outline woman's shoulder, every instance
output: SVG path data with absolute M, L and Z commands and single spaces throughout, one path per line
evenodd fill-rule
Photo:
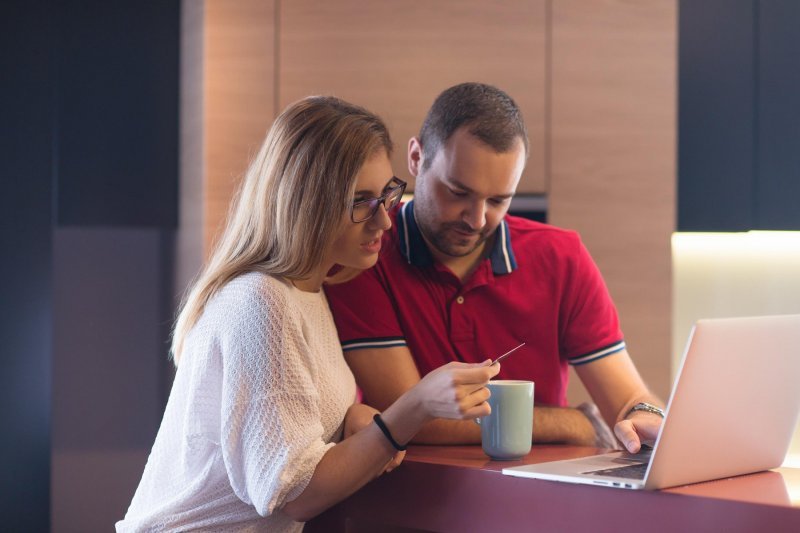
M 211 297 L 206 306 L 200 321 L 212 326 L 216 330 L 225 330 L 245 327 L 249 328 L 256 324 L 271 321 L 280 322 L 282 317 L 285 313 L 289 289 L 288 283 L 281 278 L 258 272 L 249 272 L 237 276 L 226 283 Z
M 209 305 L 232 306 L 236 308 L 262 307 L 277 303 L 284 303 L 289 291 L 290 284 L 281 278 L 259 272 L 248 272 L 239 275 L 225 283 L 209 301 Z

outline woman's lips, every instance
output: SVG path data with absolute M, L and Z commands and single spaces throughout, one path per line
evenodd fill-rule
M 381 248 L 381 240 L 379 237 L 361 244 L 361 247 L 366 251 L 370 253 L 378 253 Z

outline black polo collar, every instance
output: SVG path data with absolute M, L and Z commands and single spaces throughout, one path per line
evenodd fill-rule
M 409 264 L 420 267 L 429 266 L 434 263 L 434 259 L 425 242 L 413 214 L 414 204 L 413 200 L 401 206 L 397 212 L 395 220 L 398 230 L 400 252 Z M 495 275 L 509 274 L 516 269 L 517 265 L 511 244 L 510 232 L 505 218 L 497 228 L 497 235 L 489 258 L 491 262 L 492 270 Z

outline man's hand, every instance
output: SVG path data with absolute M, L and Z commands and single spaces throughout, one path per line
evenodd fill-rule
M 347 438 L 367 427 L 372 424 L 374 415 L 381 412 L 365 404 L 355 403 L 349 407 L 345 417 L 343 438 Z M 388 463 L 384 467 L 381 473 L 386 473 L 391 471 L 401 464 L 405 456 L 406 451 L 398 451 Z
M 345 415 L 344 428 L 344 433 L 343 438 L 345 439 L 358 432 L 373 423 L 373 416 L 381 412 L 365 404 L 359 403 L 355 403 L 349 407 Z
M 603 418 L 596 405 L 590 402 L 585 402 L 577 407 L 577 410 L 584 414 L 591 424 L 594 431 L 594 439 L 591 445 L 600 448 L 616 450 L 621 449 L 614 434 Z
M 642 402 L 658 405 L 664 404 L 650 392 L 636 369 L 627 351 L 625 349 L 587 364 L 576 366 L 575 370 L 605 419 L 609 424 L 614 423 L 614 433 L 625 448 L 632 453 L 637 453 L 643 443 L 652 444 L 657 437 L 662 421 L 659 415 L 642 411 L 630 412 L 631 407 Z
M 500 372 L 500 364 L 491 364 L 491 359 L 480 363 L 451 362 L 432 371 L 425 376 L 411 389 L 410 393 L 415 395 L 420 406 L 427 414 L 429 419 L 444 418 L 460 420 L 477 418 L 489 415 L 491 410 L 487 401 L 491 393 L 486 386 L 489 380 Z
M 659 415 L 652 413 L 637 411 L 632 414 L 627 418 L 620 421 L 614 426 L 614 433 L 623 444 L 629 453 L 638 453 L 642 444 L 653 445 L 656 439 L 663 420 Z

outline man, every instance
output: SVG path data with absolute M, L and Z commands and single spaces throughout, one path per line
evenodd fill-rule
M 326 288 L 347 360 L 369 404 L 383 410 L 426 373 L 452 360 L 480 362 L 527 343 L 502 363 L 499 379 L 526 379 L 535 381 L 534 441 L 596 445 L 604 426 L 592 413 L 565 407 L 569 365 L 573 365 L 603 416 L 628 451 L 638 451 L 642 442 L 653 442 L 664 415 L 637 372 L 627 352 L 615 308 L 597 268 L 575 232 L 506 215 L 527 159 L 528 137 L 520 111 L 509 95 L 492 86 L 467 82 L 447 89 L 434 101 L 418 136 L 408 142 L 408 167 L 416 182 L 414 200 L 392 210 L 393 227 L 383 235 L 379 264 L 347 283 Z M 415 442 L 450 444 L 480 442 L 480 428 L 470 421 L 435 420 L 419 432 Z

